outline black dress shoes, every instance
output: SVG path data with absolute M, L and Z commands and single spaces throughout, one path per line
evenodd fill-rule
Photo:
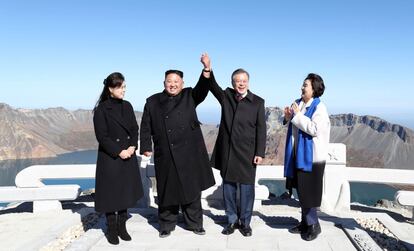
M 241 225 L 240 230 L 241 234 L 246 237 L 248 237 L 252 236 L 252 230 L 250 226 L 247 226 Z
M 206 233 L 205 229 L 203 227 L 199 227 L 201 228 L 194 229 L 193 232 L 194 233 L 198 235 L 205 235 Z
M 297 234 L 302 234 L 306 233 L 307 229 L 307 227 L 306 223 L 300 222 L 299 224 L 292 228 L 288 230 L 290 233 Z
M 164 238 L 170 236 L 171 232 L 172 231 L 164 230 L 159 232 L 159 236 L 160 238 Z
M 306 233 L 305 233 L 303 238 L 307 241 L 311 241 L 317 238 L 317 237 L 321 232 L 321 228 L 319 223 L 315 224 L 314 224 L 307 227 L 307 229 Z
M 224 230 L 223 228 L 222 234 L 227 235 L 233 234 L 235 230 L 237 227 L 236 223 L 231 223 L 233 224 L 228 224 Z

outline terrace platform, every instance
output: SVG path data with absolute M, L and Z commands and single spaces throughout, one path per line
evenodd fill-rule
M 263 206 L 254 212 L 252 221 L 253 237 L 244 237 L 237 231 L 228 237 L 220 233 L 227 222 L 223 210 L 215 207 L 204 207 L 204 226 L 207 232 L 205 236 L 200 236 L 184 229 L 182 218 L 180 217 L 179 224 L 169 237 L 161 239 L 158 235 L 157 208 L 133 208 L 129 210 L 130 217 L 127 222 L 127 227 L 132 237 L 132 241 L 127 242 L 121 240 L 119 245 L 110 245 L 105 238 L 106 225 L 104 216 L 94 212 L 92 201 L 74 202 L 64 202 L 62 211 L 39 212 L 35 213 L 31 212 L 30 203 L 25 203 L 15 208 L 3 210 L 0 216 L 0 250 L 133 250 L 348 250 L 384 250 L 356 221 L 363 219 L 375 219 L 385 225 L 395 236 L 386 238 L 389 243 L 398 242 L 399 248 L 394 250 L 414 250 L 414 226 L 409 218 L 383 209 L 369 208 L 354 210 L 334 216 L 319 212 L 322 234 L 315 240 L 310 242 L 303 240 L 301 236 L 289 233 L 288 229 L 298 223 L 300 212 L 297 202 L 291 199 L 287 200 L 273 199 L 264 202 Z M 371 230 L 372 237 L 381 234 Z M 396 215 L 397 219 L 390 217 Z

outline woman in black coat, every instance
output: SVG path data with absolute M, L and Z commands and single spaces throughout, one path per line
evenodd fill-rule
M 99 145 L 96 169 L 95 206 L 96 211 L 106 213 L 108 228 L 107 239 L 112 244 L 119 244 L 118 236 L 122 239 L 127 241 L 132 239 L 126 230 L 127 208 L 133 206 L 143 195 L 143 191 L 138 162 L 135 152 L 138 141 L 138 127 L 133 108 L 128 101 L 123 100 L 126 86 L 124 82 L 124 76 L 120 73 L 116 72 L 109 75 L 103 82 L 104 87 L 100 97 L 94 109 L 94 115 L 93 119 L 95 132 Z

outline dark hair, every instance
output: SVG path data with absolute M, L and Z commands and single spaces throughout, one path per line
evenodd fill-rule
M 247 74 L 249 80 L 249 77 L 250 79 L 249 73 L 245 70 L 241 68 L 240 68 L 238 69 L 237 69 L 232 73 L 231 78 L 231 83 L 234 84 L 234 79 L 233 79 L 235 75 L 244 73 Z
M 319 97 L 323 95 L 325 88 L 324 82 L 321 76 L 318 75 L 313 73 L 309 73 L 305 80 L 309 80 L 310 81 L 314 92 L 313 96 L 315 97 Z
M 175 70 L 171 69 L 169 71 L 168 69 L 165 73 L 165 77 L 166 79 L 167 75 L 172 74 L 176 74 L 182 78 L 183 78 L 183 72 L 179 70 Z
M 110 92 L 109 87 L 113 88 L 120 87 L 125 80 L 124 76 L 121 73 L 117 72 L 113 72 L 115 73 L 111 73 L 105 80 L 104 78 L 103 84 L 104 86 L 100 96 L 93 110 L 94 113 L 95 111 L 99 105 L 100 104 L 110 98 Z

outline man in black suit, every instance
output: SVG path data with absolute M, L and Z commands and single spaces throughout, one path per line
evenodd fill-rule
M 140 153 L 146 156 L 152 156 L 152 141 L 154 145 L 154 157 L 157 186 L 158 201 L 159 229 L 161 238 L 169 236 L 171 231 L 175 229 L 180 205 L 183 214 L 187 229 L 201 235 L 206 234 L 203 228 L 201 200 L 201 192 L 215 184 L 214 177 L 209 162 L 207 152 L 196 111 L 196 107 L 204 100 L 208 93 L 208 80 L 204 75 L 208 74 L 203 71 L 195 88 L 183 88 L 183 72 L 176 70 L 169 70 L 165 72 L 164 91 L 153 95 L 147 99 L 141 123 L 140 140 Z
M 205 67 L 204 71 L 210 73 L 210 90 L 219 102 L 221 106 L 221 119 L 219 131 L 212 157 L 212 163 L 214 167 L 220 170 L 223 181 L 223 194 L 226 214 L 228 218 L 228 224 L 222 233 L 228 235 L 233 233 L 236 227 L 240 224 L 240 232 L 245 236 L 252 236 L 252 231 L 250 224 L 254 204 L 256 165 L 261 163 L 265 155 L 266 137 L 266 129 L 264 103 L 263 99 L 249 91 L 249 73 L 241 68 L 234 71 L 231 78 L 233 88 L 228 88 L 224 90 L 218 85 L 210 68 L 210 60 L 207 54 L 204 54 Z M 236 199 L 237 189 L 240 189 L 240 196 L 239 213 Z

